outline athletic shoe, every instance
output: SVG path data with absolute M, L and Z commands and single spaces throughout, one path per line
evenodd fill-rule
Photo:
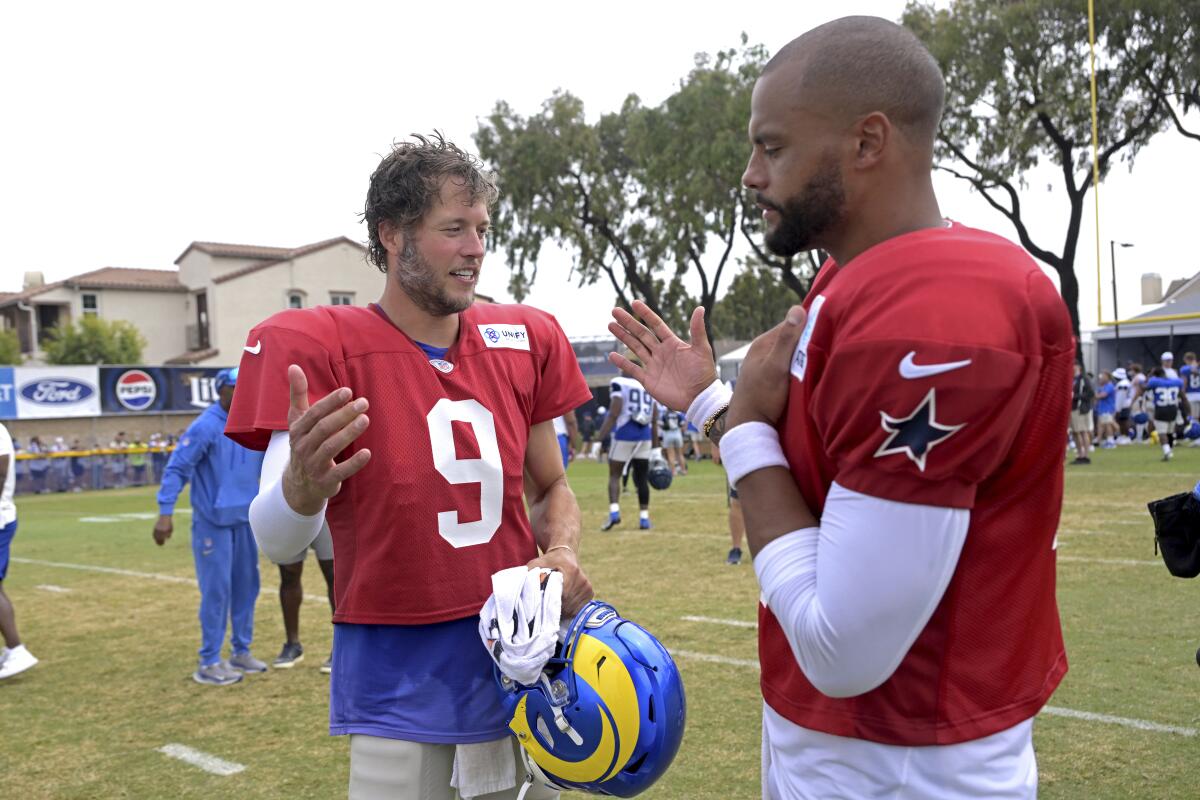
M 332 674 L 332 655 L 322 663 L 320 667 L 320 672 L 324 674 Z
M 1091 464 L 1090 458 L 1081 456 L 1076 458 L 1072 461 L 1070 463 L 1074 465 L 1082 465 Z
M 5 679 L 26 671 L 37 664 L 39 660 L 35 657 L 22 645 L 9 650 L 6 657 L 0 666 L 0 679 Z
M 740 548 L 735 547 L 730 549 L 726 562 L 729 565 L 739 565 L 741 561 L 742 553 Z
M 228 660 L 227 664 L 229 668 L 240 671 L 244 673 L 259 673 L 266 672 L 268 668 L 266 663 L 253 657 L 249 652 L 239 654 L 235 654 Z
M 1171 461 L 1174 452 L 1169 451 L 1163 454 L 1162 461 L 1167 462 Z
M 192 676 L 194 681 L 201 684 L 217 686 L 225 686 L 235 684 L 243 679 L 243 674 L 235 670 L 228 669 L 222 661 L 213 664 L 200 666 Z
M 298 642 L 286 642 L 283 647 L 280 654 L 273 661 L 271 665 L 278 669 L 288 669 L 303 660 L 303 650 L 302 645 Z
M 652 528 L 651 520 L 647 518 L 639 518 L 639 528 L 643 530 L 647 530 Z
M 620 524 L 621 520 L 619 513 L 615 512 L 610 512 L 610 516 L 608 520 L 600 529 L 602 531 L 607 531 Z

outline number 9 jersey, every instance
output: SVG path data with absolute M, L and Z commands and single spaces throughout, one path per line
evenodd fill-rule
M 336 460 L 343 460 L 364 447 L 373 453 L 367 466 L 345 482 L 328 504 L 326 516 L 334 542 L 336 623 L 420 625 L 463 618 L 477 613 L 491 591 L 490 577 L 495 571 L 525 563 L 538 555 L 523 499 L 523 469 L 530 428 L 586 403 L 591 397 L 568 340 L 552 316 L 525 306 L 478 303 L 461 313 L 458 338 L 441 359 L 431 359 L 415 341 L 393 325 L 379 307 L 326 306 L 278 313 L 250 331 L 240 367 L 239 385 L 225 433 L 248 448 L 265 450 L 273 432 L 286 430 L 289 404 L 288 365 L 299 364 L 308 379 L 310 405 L 343 385 L 369 401 L 370 426 Z

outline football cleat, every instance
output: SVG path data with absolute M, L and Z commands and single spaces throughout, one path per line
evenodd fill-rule
M 646 790 L 666 772 L 679 748 L 685 727 L 686 705 L 681 676 L 668 651 L 646 630 L 619 615 L 611 605 L 593 600 L 575 616 L 556 655 L 550 659 L 535 687 L 517 683 L 496 669 L 510 728 L 517 737 L 528 775 L 526 783 L 609 796 L 632 797 Z
M 620 524 L 621 520 L 619 513 L 611 512 L 607 522 L 601 526 L 600 531 L 608 531 L 617 525 Z

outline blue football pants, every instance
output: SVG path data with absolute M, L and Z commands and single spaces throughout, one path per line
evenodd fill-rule
M 248 523 L 230 528 L 212 527 L 194 518 L 192 529 L 192 546 L 200 595 L 199 620 L 201 625 L 202 643 L 199 653 L 200 665 L 207 665 L 219 661 L 225 635 L 227 621 L 231 621 L 231 652 L 235 655 L 249 652 L 253 634 L 254 609 L 260 586 L 257 545 Z

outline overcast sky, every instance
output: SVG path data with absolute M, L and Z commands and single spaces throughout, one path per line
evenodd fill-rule
M 691 68 L 694 53 L 734 47 L 742 30 L 773 52 L 800 32 L 838 15 L 862 13 L 898 19 L 903 0 L 844 0 L 838 4 L 661 2 L 416 4 L 391 1 L 337 3 L 7 3 L 0 16 L 0 235 L 0 290 L 19 290 L 24 271 L 41 270 L 50 281 L 104 266 L 168 269 L 192 240 L 295 246 L 340 235 L 365 240 L 358 217 L 370 172 L 393 139 L 437 127 L 467 147 L 478 124 L 500 98 L 527 115 L 558 87 L 582 97 L 590 117 L 616 109 L 629 92 L 657 105 Z M 1121 317 L 1140 311 L 1139 275 L 1153 270 L 1168 280 L 1200 271 L 1193 239 L 1200 144 L 1164 133 L 1139 155 L 1133 176 L 1119 166 L 1100 191 L 1104 281 L 1108 280 L 1108 239 L 1135 243 L 1117 254 Z M 567 259 L 547 252 L 529 302 L 557 314 L 569 335 L 603 334 L 613 293 L 602 285 L 580 291 L 566 281 Z M 1059 251 L 1066 222 L 1065 194 L 1052 174 L 1034 177 L 1024 199 L 1038 244 Z M 944 215 L 1015 238 L 1009 222 L 952 178 L 936 179 Z M 1090 195 L 1078 257 L 1084 327 L 1097 322 L 1094 229 Z M 508 271 L 501 253 L 486 258 L 480 290 L 505 300 Z M 1105 318 L 1111 319 L 1111 289 L 1104 283 Z

